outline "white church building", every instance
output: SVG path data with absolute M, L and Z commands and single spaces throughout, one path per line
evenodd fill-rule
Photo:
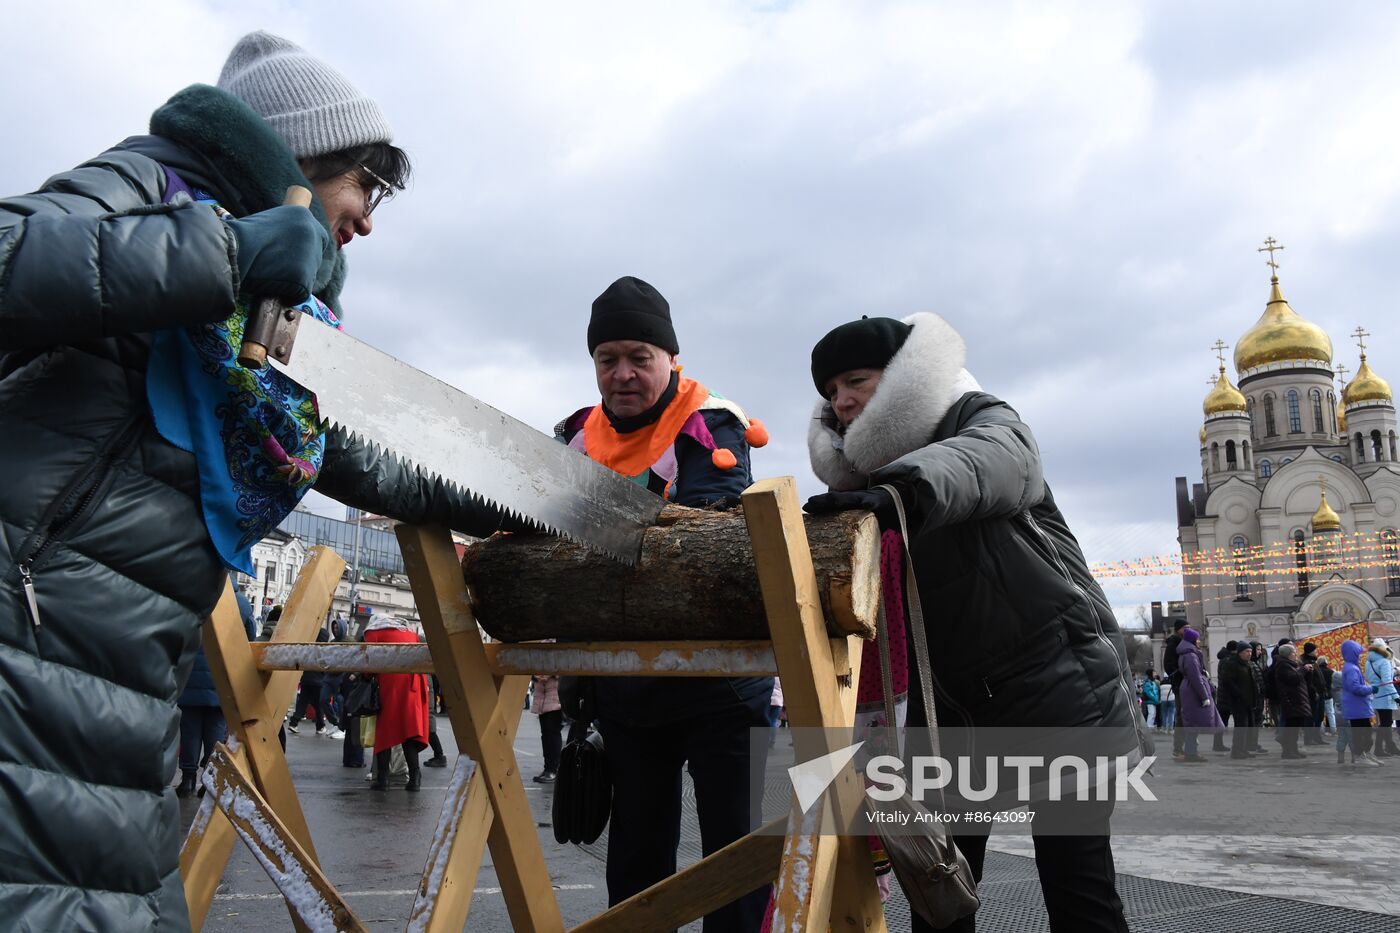
M 1231 382 L 1221 353 L 1218 376 L 1204 401 L 1200 443 L 1201 483 L 1175 480 L 1186 609 L 1189 622 L 1207 636 L 1212 655 L 1229 640 L 1256 640 L 1270 646 L 1283 636 L 1302 640 L 1313 633 L 1358 620 L 1395 622 L 1400 616 L 1400 459 L 1397 455 L 1397 417 L 1391 387 L 1370 368 L 1365 351 L 1364 329 L 1353 333 L 1361 350 L 1354 377 L 1347 382 L 1345 366 L 1334 366 L 1333 343 L 1323 329 L 1299 316 L 1286 301 L 1275 273 L 1268 302 L 1260 319 L 1235 342 L 1235 382 Z M 1339 401 L 1333 378 L 1343 375 Z

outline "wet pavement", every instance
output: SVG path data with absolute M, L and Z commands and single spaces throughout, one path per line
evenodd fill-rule
M 1237 930 L 1400 931 L 1400 838 L 1384 834 L 1400 773 L 1400 760 L 1364 773 L 1339 769 L 1329 747 L 1301 762 L 1281 762 L 1274 756 L 1241 762 L 1207 752 L 1209 765 L 1184 765 L 1168 760 L 1157 763 L 1151 787 L 1160 795 L 1205 802 L 1227 793 L 1244 800 L 1214 835 L 1179 835 L 1165 824 L 1160 835 L 1115 835 L 1114 853 L 1121 891 L 1132 928 L 1162 933 L 1173 930 Z M 341 741 L 315 736 L 310 723 L 303 723 L 300 734 L 288 736 L 288 760 L 325 872 L 371 931 L 404 929 L 452 769 L 424 769 L 423 792 L 411 795 L 398 783 L 386 793 L 370 792 L 365 769 L 343 768 Z M 550 826 L 551 788 L 528 780 L 541 769 L 537 718 L 524 712 L 515 746 L 545 857 L 566 926 L 574 926 L 606 909 L 605 840 L 585 848 L 555 843 Z M 1046 929 L 1028 836 L 994 834 L 990 844 L 978 930 L 1028 931 Z M 242 843 L 236 845 L 204 929 L 211 931 L 291 930 L 280 896 Z M 1351 792 L 1360 788 L 1375 799 L 1375 807 L 1335 813 L 1330 835 L 1304 837 L 1288 831 L 1300 807 L 1328 807 L 1328 791 L 1343 770 Z M 488 851 L 472 902 L 468 930 L 505 931 L 511 928 Z M 685 865 L 699 857 L 699 843 L 688 781 L 680 858 Z M 886 908 L 890 930 L 908 930 L 907 907 L 897 895 Z M 770 775 L 769 795 L 777 803 L 785 795 L 781 774 Z M 451 759 L 455 752 L 448 721 L 439 717 L 440 735 Z M 181 801 L 184 822 L 193 818 L 197 801 Z

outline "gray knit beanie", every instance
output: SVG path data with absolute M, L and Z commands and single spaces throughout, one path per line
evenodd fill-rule
M 296 158 L 308 158 L 374 143 L 388 143 L 393 134 L 378 105 L 355 88 L 342 74 L 290 41 L 261 30 L 245 35 L 234 47 L 221 72 L 217 86 L 242 100 L 268 121 L 277 133 L 287 142 Z

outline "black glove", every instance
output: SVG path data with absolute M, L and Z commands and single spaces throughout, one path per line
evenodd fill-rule
M 874 488 L 865 490 L 845 492 L 830 492 L 811 497 L 804 506 L 804 510 L 811 514 L 821 514 L 859 509 L 875 512 L 882 527 L 897 527 L 897 517 L 890 494 L 884 489 Z
M 245 296 L 274 297 L 289 303 L 299 303 L 309 298 L 325 251 L 330 242 L 329 235 L 308 209 L 295 205 L 283 205 L 228 222 L 237 243 L 237 264 L 240 276 L 240 290 Z

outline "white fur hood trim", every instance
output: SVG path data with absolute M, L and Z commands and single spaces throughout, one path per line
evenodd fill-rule
M 809 451 L 813 472 L 833 490 L 843 491 L 866 488 L 871 472 L 914 450 L 927 445 L 936 428 L 953 404 L 966 393 L 981 390 L 977 382 L 963 367 L 967 351 L 961 337 L 943 318 L 931 313 L 916 313 L 903 320 L 914 327 L 908 338 L 885 369 L 875 393 L 865 409 L 842 438 L 831 425 L 836 423 L 828 400 L 817 403 L 808 432 Z

